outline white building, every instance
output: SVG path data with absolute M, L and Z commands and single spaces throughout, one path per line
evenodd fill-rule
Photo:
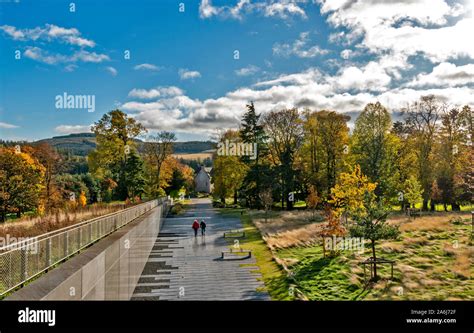
M 198 192 L 211 193 L 212 188 L 211 185 L 211 175 L 210 175 L 212 168 L 207 168 L 203 166 L 202 165 L 199 171 L 196 175 L 194 180 L 195 184 L 195 191 Z

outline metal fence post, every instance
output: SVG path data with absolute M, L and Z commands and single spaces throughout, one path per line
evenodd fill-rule
M 65 247 L 64 251 L 65 255 L 66 258 L 67 256 L 69 251 L 68 247 L 69 239 L 69 234 L 70 233 L 66 232 L 64 234 Z
M 82 228 L 81 226 L 78 230 L 78 248 L 79 250 L 82 246 Z
M 21 278 L 23 282 L 27 279 L 28 273 L 28 260 L 27 249 L 23 247 L 21 250 L 21 254 L 20 258 L 21 264 L 20 268 L 21 270 L 20 275 L 21 273 Z
M 51 238 L 49 238 L 47 239 L 46 250 L 46 262 L 48 268 L 51 264 L 51 254 L 52 242 Z

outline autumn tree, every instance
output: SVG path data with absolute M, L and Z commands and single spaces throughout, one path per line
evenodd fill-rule
M 261 191 L 259 196 L 263 206 L 265 210 L 265 222 L 267 222 L 268 218 L 268 211 L 272 209 L 271 208 L 273 203 L 273 197 L 272 188 L 270 187 L 265 189 L 264 189 Z
M 234 199 L 234 203 L 237 203 L 238 191 L 241 186 L 245 176 L 248 171 L 248 166 L 243 162 L 239 156 L 235 155 L 217 154 L 216 152 L 214 159 L 213 174 L 212 181 L 214 185 L 213 195 L 225 204 L 225 199 L 232 196 Z M 229 130 L 221 134 L 219 139 L 220 143 L 231 142 L 235 144 L 242 142 L 238 131 Z
M 335 239 L 337 237 L 341 237 L 347 235 L 347 230 L 341 223 L 337 213 L 328 205 L 326 205 L 324 214 L 326 219 L 326 223 L 323 227 L 319 234 L 322 239 L 323 256 L 326 257 L 326 251 L 327 249 L 326 244 L 326 239 L 329 238 Z M 337 254 L 336 248 L 336 244 L 331 240 L 330 244 L 331 243 L 333 247 L 329 249 L 330 251 L 330 255 L 333 256 Z
M 294 109 L 284 109 L 280 111 L 274 111 L 265 115 L 264 122 L 264 127 L 268 136 L 268 145 L 270 153 L 270 158 L 274 166 L 278 170 L 282 196 L 282 207 L 286 206 L 288 209 L 292 209 L 292 203 L 289 199 L 289 193 L 295 190 L 297 185 L 295 181 L 297 176 L 298 171 L 294 168 L 296 158 L 303 141 L 303 128 L 301 119 L 298 110 Z
M 126 166 L 127 156 L 131 151 L 136 149 L 136 144 L 135 139 L 146 132 L 145 128 L 133 118 L 128 116 L 120 110 L 113 110 L 106 114 L 97 122 L 91 128 L 96 137 L 97 145 L 96 149 L 89 154 L 88 159 L 91 172 L 100 179 L 111 177 L 117 184 L 116 193 L 118 199 L 124 200 L 128 195 L 125 172 Z
M 149 191 L 152 196 L 156 196 L 160 188 L 163 190 L 162 184 L 162 173 L 165 161 L 172 155 L 174 142 L 178 139 L 174 133 L 166 131 L 162 131 L 154 135 L 150 135 L 144 145 L 145 153 L 145 157 L 149 171 Z
M 461 109 L 454 107 L 449 109 L 445 107 L 441 115 L 441 124 L 438 134 L 438 140 L 436 146 L 436 170 L 434 171 L 441 194 L 441 200 L 447 210 L 447 204 L 451 205 L 453 210 L 460 210 L 460 203 L 469 203 L 472 199 L 472 190 L 469 189 L 469 173 L 472 173 L 472 143 L 469 142 L 472 123 L 472 113 L 469 107 L 465 107 Z
M 431 196 L 431 188 L 434 177 L 433 162 L 433 149 L 435 145 L 436 132 L 442 109 L 445 107 L 433 94 L 426 96 L 422 96 L 420 100 L 407 107 L 404 111 L 405 119 L 405 123 L 409 130 L 410 135 L 413 141 L 411 148 L 415 151 L 417 158 L 418 175 L 423 191 L 423 210 L 427 210 L 429 201 Z
M 422 201 L 423 199 L 423 189 L 421 185 L 417 180 L 415 176 L 412 175 L 412 176 L 405 181 L 403 195 L 407 202 L 409 203 L 410 207 L 414 208 L 416 204 Z
M 59 153 L 46 142 L 41 142 L 34 146 L 32 150 L 32 156 L 36 158 L 44 167 L 45 172 L 44 175 L 44 187 L 42 195 L 42 201 L 46 212 L 50 212 L 51 208 L 58 207 L 62 200 L 60 190 L 57 185 L 55 180 L 55 176 L 60 173 L 61 170 L 62 158 Z
M 312 211 L 312 217 L 314 220 L 315 216 L 315 212 L 318 205 L 321 201 L 320 197 L 318 196 L 317 191 L 314 185 L 311 185 L 309 188 L 309 192 L 307 197 L 306 198 L 306 204 L 308 208 Z
M 176 162 L 173 167 L 171 178 L 169 182 L 169 186 L 165 188 L 166 193 L 174 197 L 179 197 L 180 191 L 184 190 L 187 194 L 192 190 L 194 181 L 194 170 L 188 166 L 183 164 L 177 160 L 175 160 Z
M 80 207 L 85 207 L 87 204 L 87 199 L 86 195 L 84 191 L 83 190 L 80 194 L 79 199 L 79 203 Z
M 336 184 L 337 176 L 344 168 L 344 162 L 349 151 L 349 130 L 347 123 L 351 117 L 332 111 L 323 110 L 318 112 L 305 111 L 304 130 L 305 134 L 304 139 L 304 144 L 302 150 L 302 156 L 307 182 L 314 185 L 326 199 L 329 197 L 331 188 Z
M 396 166 L 398 149 L 397 140 L 394 134 L 390 133 L 392 126 L 391 116 L 388 110 L 378 102 L 367 104 L 363 111 L 356 120 L 353 134 L 351 138 L 351 153 L 354 158 L 354 163 L 360 165 L 362 172 L 373 182 L 378 183 L 374 193 L 380 197 L 386 197 L 388 199 L 395 196 L 397 187 L 397 181 L 398 177 Z
M 373 194 L 376 188 L 377 184 L 371 182 L 362 172 L 360 166 L 356 165 L 352 172 L 344 172 L 340 174 L 338 182 L 331 190 L 331 198 L 329 202 L 334 208 L 335 216 L 340 217 L 343 213 L 347 213 L 348 215 L 361 214 L 365 211 L 364 200 L 366 193 Z
M 411 176 L 417 177 L 419 168 L 418 167 L 416 150 L 413 146 L 415 143 L 413 137 L 411 128 L 401 121 L 398 121 L 393 124 L 391 132 L 394 136 L 398 146 L 396 158 L 396 165 L 395 163 L 397 178 L 397 199 L 396 197 L 397 204 L 401 204 L 402 210 L 408 205 L 409 205 L 404 196 L 399 194 L 404 192 L 404 184 Z
M 37 160 L 27 153 L 8 148 L 0 148 L 0 220 L 4 223 L 7 213 L 15 213 L 19 218 L 23 212 L 37 208 L 40 203 L 41 194 L 44 188 L 44 182 L 45 168 Z

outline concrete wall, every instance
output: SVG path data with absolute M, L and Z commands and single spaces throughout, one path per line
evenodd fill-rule
M 165 209 L 160 205 L 122 228 L 101 240 L 84 251 L 70 259 L 25 287 L 12 294 L 7 300 L 130 300 L 136 285 L 150 254 L 159 232 Z

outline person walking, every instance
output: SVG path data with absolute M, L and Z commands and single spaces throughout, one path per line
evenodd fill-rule
M 195 237 L 197 237 L 198 230 L 200 227 L 200 225 L 197 220 L 194 220 L 193 224 L 192 225 L 192 229 L 193 227 Z
M 202 235 L 205 235 L 206 224 L 204 220 L 201 220 L 200 224 L 201 232 Z

